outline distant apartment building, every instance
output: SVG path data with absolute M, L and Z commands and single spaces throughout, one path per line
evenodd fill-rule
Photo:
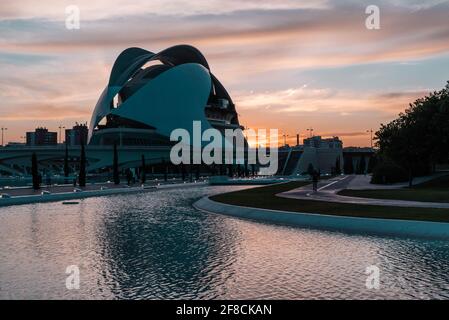
M 320 136 L 315 136 L 304 139 L 304 144 L 291 147 L 287 146 L 279 148 L 278 161 L 278 175 L 299 175 L 308 173 L 309 166 L 313 166 L 313 168 L 323 174 L 329 174 L 342 171 L 343 167 L 343 153 L 342 155 L 343 142 L 337 137 L 327 138 L 323 138 Z M 297 137 L 297 142 L 299 142 L 299 137 Z
M 75 123 L 77 124 L 70 129 L 66 129 L 65 132 L 65 143 L 70 146 L 80 145 L 82 144 L 87 145 L 88 129 L 87 124 L 81 124 Z
M 315 136 L 308 138 L 304 139 L 304 147 L 325 148 L 338 149 L 342 149 L 343 145 L 342 141 L 337 137 L 327 138 L 324 139 L 320 136 Z
M 51 132 L 47 130 L 49 129 L 42 127 L 37 127 L 34 132 L 26 132 L 26 145 L 31 146 L 44 146 L 57 145 L 57 132 Z
M 322 173 L 333 173 L 338 170 L 341 171 L 343 166 L 343 153 L 342 155 L 343 142 L 337 137 L 327 138 L 323 138 L 320 136 L 312 136 L 314 137 L 304 139 L 304 150 L 301 163 L 299 164 L 297 172 L 302 173 L 308 170 L 309 165 L 312 165 L 314 168 Z M 339 169 L 335 167 L 339 165 Z

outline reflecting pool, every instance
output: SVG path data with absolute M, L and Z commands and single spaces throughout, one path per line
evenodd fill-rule
M 0 299 L 24 298 L 37 299 L 138 299 L 283 299 L 354 298 L 359 299 L 382 298 L 449 298 L 449 241 L 442 241 L 355 235 L 266 224 L 197 211 L 191 206 L 194 201 L 205 195 L 245 188 L 233 186 L 213 187 L 198 186 L 137 194 L 81 199 L 78 204 L 64 206 L 61 202 L 26 205 L 0 208 Z M 80 288 L 73 290 L 66 289 L 66 268 L 70 265 L 78 265 L 80 272 Z M 380 271 L 380 289 L 367 289 L 365 268 L 372 265 L 378 266 Z

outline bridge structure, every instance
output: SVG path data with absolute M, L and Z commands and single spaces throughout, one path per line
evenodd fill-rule
M 66 147 L 63 143 L 56 146 L 11 146 L 0 148 L 0 172 L 5 175 L 22 176 L 28 176 L 31 172 L 31 158 L 33 153 L 36 153 L 39 168 L 55 174 L 62 173 L 63 170 Z M 140 167 L 141 164 L 142 154 L 145 158 L 145 163 L 149 165 L 161 163 L 163 161 L 169 161 L 170 150 L 171 146 L 122 146 L 118 145 L 117 148 L 119 169 L 123 169 Z M 85 147 L 87 163 L 87 171 L 92 172 L 112 167 L 113 161 L 113 146 L 107 145 L 88 145 Z M 67 146 L 69 165 L 73 173 L 78 165 L 81 151 L 81 146 Z
M 198 49 L 188 45 L 176 45 L 156 53 L 140 48 L 133 47 L 125 49 L 116 59 L 111 70 L 109 79 L 93 110 L 85 143 L 88 172 L 99 172 L 112 168 L 114 144 L 118 149 L 119 169 L 141 167 L 142 154 L 145 158 L 145 164 L 157 164 L 169 162 L 170 150 L 174 144 L 170 137 L 175 130 L 182 129 L 192 137 L 196 136 L 194 124 L 200 123 L 200 137 L 206 130 L 214 128 L 222 136 L 228 128 L 236 131 L 235 139 L 245 141 L 235 104 L 224 86 L 212 72 L 206 59 Z M 9 146 L 0 148 L 0 174 L 13 175 L 29 175 L 31 170 L 31 159 L 34 152 L 37 156 L 39 170 L 49 174 L 63 172 L 66 148 L 64 144 L 42 146 Z M 81 146 L 68 146 L 69 165 L 74 173 L 79 165 Z M 222 147 L 233 145 L 235 142 L 223 139 Z

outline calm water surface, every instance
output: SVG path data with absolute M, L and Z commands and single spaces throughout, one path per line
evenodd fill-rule
M 191 205 L 200 196 L 244 187 L 194 187 L 137 194 L 84 199 L 75 205 L 63 205 L 59 202 L 0 208 L 0 299 L 21 298 L 40 299 L 44 298 L 57 299 L 173 299 L 214 298 L 250 299 L 355 298 L 359 299 L 378 298 L 449 298 L 449 241 L 401 239 L 354 235 L 265 224 L 196 211 Z M 67 265 L 78 265 L 80 270 L 80 290 L 67 290 L 65 285 Z M 365 285 L 366 279 L 365 268 L 376 264 L 380 269 L 380 290 L 368 290 Z

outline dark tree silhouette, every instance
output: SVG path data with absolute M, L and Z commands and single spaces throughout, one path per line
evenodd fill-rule
M 69 176 L 69 171 L 68 154 L 68 146 L 66 142 L 65 146 L 65 150 L 64 163 L 64 176 L 67 177 Z
M 143 185 L 146 181 L 146 168 L 145 161 L 145 157 L 142 153 L 141 160 L 141 170 L 140 174 L 141 178 L 141 182 Z
M 119 168 L 118 161 L 118 157 L 117 144 L 114 143 L 113 156 L 113 180 L 115 185 L 121 184 L 120 183 Z
M 379 160 L 383 162 L 390 162 L 403 168 L 409 173 L 409 185 L 412 185 L 413 177 L 430 173 L 438 162 L 448 162 L 449 158 L 449 82 L 442 90 L 428 94 L 428 96 L 418 99 L 407 108 L 404 113 L 400 113 L 397 118 L 386 125 L 382 124 L 380 129 L 375 134 L 376 145 L 378 149 Z
M 31 167 L 32 179 L 33 189 L 36 190 L 40 189 L 40 179 L 38 171 L 38 167 L 37 156 L 35 152 L 33 152 L 32 155 L 31 163 Z
M 79 172 L 79 186 L 81 187 L 85 187 L 86 185 L 86 162 L 85 147 L 83 142 L 81 142 L 81 147 L 80 160 L 79 167 L 80 165 Z

